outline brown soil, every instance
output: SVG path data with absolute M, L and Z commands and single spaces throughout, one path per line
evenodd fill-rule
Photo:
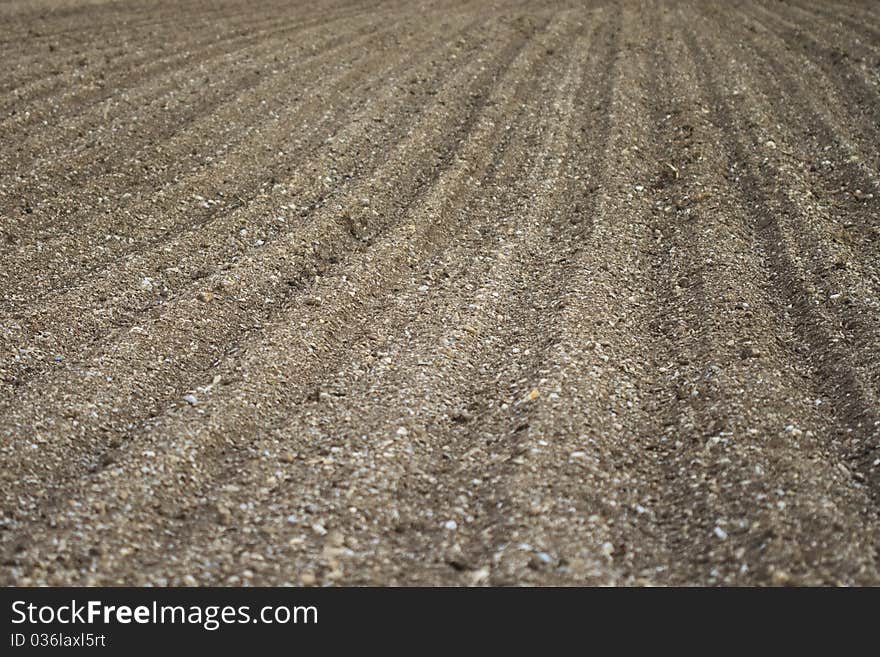
M 875 2 L 801 0 L 522 2 L 244 2 L 13 0 L 0 10 L 0 584 L 447 584 L 880 584 L 880 9 Z

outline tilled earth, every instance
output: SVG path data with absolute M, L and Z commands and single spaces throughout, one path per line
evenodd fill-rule
M 830 0 L 503 2 L 320 2 L 12 0 L 0 7 L 0 580 L 19 585 L 542 584 L 880 584 L 880 7 L 874 2 Z

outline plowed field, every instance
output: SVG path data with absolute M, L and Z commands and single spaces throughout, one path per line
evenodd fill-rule
M 21 585 L 542 584 L 683 585 L 880 584 L 880 5 L 838 0 L 499 2 L 299 2 L 15 0 L 0 7 L 0 583 Z

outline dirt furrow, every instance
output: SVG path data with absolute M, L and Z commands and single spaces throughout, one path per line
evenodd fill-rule
M 0 244 L 0 582 L 11 585 L 875 585 L 880 583 L 880 232 L 878 16 L 872 4 L 853 0 L 708 3 L 697 0 L 499 0 L 264 2 L 35 0 L 0 5 Z
M 217 449 L 223 445 L 224 445 L 224 440 L 218 443 L 213 441 L 201 446 L 198 444 L 203 441 L 197 441 L 194 446 L 202 453 L 204 458 L 197 459 L 204 465 L 200 469 L 204 469 L 206 473 L 211 471 L 214 466 L 213 461 L 210 457 L 211 454 L 215 454 Z M 226 420 L 227 426 L 244 421 L 247 421 L 247 417 L 243 418 L 233 417 L 235 416 L 238 405 L 235 399 L 235 388 L 231 388 L 223 396 L 227 398 L 227 401 L 232 403 L 232 405 L 226 413 L 220 415 L 231 415 Z M 388 271 L 387 275 L 394 272 L 396 268 L 391 266 L 391 263 L 386 259 L 380 259 L 374 262 L 373 260 L 367 261 L 370 267 L 379 266 Z M 460 160 L 462 164 L 455 167 L 458 170 L 450 180 L 456 180 L 454 178 L 463 174 L 468 174 L 471 169 L 471 166 L 467 164 L 467 159 L 461 158 Z M 445 177 L 441 175 L 441 177 L 438 182 L 440 186 L 440 191 L 431 191 L 431 196 L 437 196 L 440 201 L 440 205 L 446 205 L 442 202 L 443 196 L 443 190 L 449 183 L 444 183 L 442 182 Z M 278 382 L 271 379 L 264 382 L 254 382 L 255 385 L 269 386 L 268 390 L 271 390 L 276 387 Z M 334 320 L 332 316 L 326 314 L 326 311 L 324 311 L 327 323 L 331 325 L 338 324 L 338 320 Z M 405 224 L 399 229 L 405 232 L 409 232 L 415 229 L 415 225 Z M 374 278 L 378 273 L 371 275 L 364 275 L 363 280 L 367 281 L 371 284 L 375 284 Z M 493 132 L 498 130 L 494 123 L 488 120 L 485 124 L 487 128 L 491 128 Z M 150 434 L 143 436 L 142 439 L 147 439 L 151 441 L 156 440 L 156 437 L 152 435 L 155 431 L 154 429 Z M 395 244 L 396 240 L 389 239 L 385 241 L 386 246 Z M 144 498 L 138 503 L 139 507 L 142 502 L 147 502 L 149 507 L 150 498 Z M 187 415 L 178 417 L 178 419 L 187 422 Z M 433 203 L 427 203 L 427 201 L 422 201 L 430 207 L 438 207 Z M 517 76 L 509 74 L 506 76 L 512 80 L 515 80 Z M 476 147 L 469 144 L 465 147 L 470 151 Z M 142 440 L 138 440 L 138 449 L 143 448 Z M 419 244 L 422 242 L 413 240 L 413 244 Z M 344 312 L 344 307 L 338 310 L 338 312 Z M 482 144 L 481 140 L 477 140 L 476 144 Z M 254 357 L 262 357 L 262 355 L 258 353 Z M 272 418 L 272 414 L 270 414 L 266 419 Z M 141 486 L 148 482 L 141 482 Z M 277 325 L 276 331 L 281 327 Z M 320 309 L 313 312 L 321 312 Z M 511 96 L 508 102 L 513 99 Z M 232 394 L 232 398 L 228 397 Z M 169 421 L 174 419 L 173 417 Z
M 422 486 L 448 459 L 473 458 L 472 441 L 458 446 L 448 433 L 449 422 L 438 425 L 431 407 L 412 406 L 409 399 L 426 385 L 444 391 L 434 402 L 451 414 L 467 399 L 456 388 L 475 383 L 462 376 L 461 365 L 506 357 L 501 339 L 485 344 L 461 330 L 438 341 L 436 332 L 453 312 L 473 329 L 503 311 L 508 303 L 527 304 L 528 297 L 519 299 L 507 289 L 503 279 L 519 269 L 512 261 L 521 250 L 534 259 L 522 230 L 488 250 L 485 239 L 500 220 L 510 227 L 526 225 L 495 213 L 512 209 L 500 194 L 499 183 L 524 168 L 544 165 L 547 151 L 523 149 L 520 120 L 501 128 L 497 167 L 492 164 L 469 201 L 462 202 L 456 232 L 461 237 L 451 240 L 426 263 L 415 265 L 379 324 L 346 348 L 346 365 L 335 373 L 324 372 L 329 382 L 318 383 L 290 420 L 270 431 L 261 446 L 237 454 L 247 458 L 231 467 L 233 484 L 240 490 L 249 490 L 254 483 L 273 479 L 273 471 L 304 438 L 324 426 L 349 427 L 368 460 L 345 484 L 347 500 L 356 498 L 359 510 L 353 524 L 334 522 L 334 535 L 343 532 L 352 546 L 365 539 L 364 528 L 392 518 L 397 528 L 387 541 L 363 547 L 356 560 L 374 578 L 389 577 L 415 583 L 404 575 L 410 558 L 393 547 L 417 539 L 428 543 L 445 532 L 440 519 L 417 538 L 410 530 L 415 525 L 428 523 L 421 515 L 443 517 L 441 490 L 456 490 L 455 481 L 444 480 L 434 487 L 434 500 L 421 510 L 400 505 L 398 492 Z M 345 508 L 326 508 L 335 491 L 329 489 L 326 495 L 298 501 L 297 509 L 303 516 L 294 524 L 285 513 L 242 518 L 248 525 L 282 537 L 274 546 L 279 563 L 290 564 L 289 576 L 295 581 L 304 570 L 333 581 L 352 569 L 351 562 L 340 571 L 338 559 L 309 560 L 298 542 L 287 543 L 290 532 L 307 532 L 308 543 L 324 541 L 309 528 L 327 514 L 346 516 Z M 316 486 L 341 488 L 339 466 L 349 470 L 352 464 L 335 464 L 331 454 L 339 450 L 327 448 L 331 456 L 320 470 L 310 475 L 308 464 L 293 458 L 294 465 L 284 465 L 287 480 L 265 489 L 256 507 L 261 509 L 290 508 L 289 483 L 319 475 Z M 215 548 L 230 538 L 206 535 L 210 522 L 187 522 L 184 536 L 175 536 L 175 545 L 203 560 L 208 542 Z M 406 459 L 412 448 L 398 438 L 401 427 L 418 442 L 417 450 L 436 463 L 410 468 L 385 468 L 379 481 L 371 471 L 377 460 L 389 464 Z M 456 553 L 440 542 L 431 548 L 436 574 L 459 579 L 459 571 L 445 562 Z M 459 295 L 463 289 L 475 289 L 479 304 L 469 304 Z M 544 115 L 525 104 L 519 114 L 525 120 Z M 252 571 L 266 571 L 259 559 L 242 558 Z M 511 100 L 542 98 L 542 94 L 526 94 L 521 90 L 511 95 Z M 478 207 L 482 217 L 477 225 L 463 223 Z M 432 308 L 433 321 L 418 321 L 426 306 Z M 333 404 L 335 393 L 344 391 L 346 405 Z M 369 400 L 383 392 L 391 397 L 377 405 Z M 350 269 L 349 279 L 372 277 Z M 217 477 L 212 485 L 219 488 L 230 479 Z M 454 268 L 457 262 L 473 263 L 463 271 Z M 556 47 L 552 62 L 566 56 Z M 235 503 L 223 515 L 238 515 Z M 342 415 L 336 420 L 326 417 L 337 409 Z M 446 266 L 443 276 L 436 276 L 433 269 Z M 204 512 L 211 518 L 217 512 L 210 507 Z M 537 71 L 525 78 L 543 79 Z M 202 490 L 206 500 L 216 495 Z M 481 307 L 466 312 L 464 305 Z M 313 426 L 317 412 L 321 426 Z
M 827 471 L 823 474 L 817 469 L 812 476 L 818 478 L 814 487 L 821 487 L 826 476 L 842 492 L 844 482 L 852 492 L 847 495 L 865 495 L 873 487 L 864 485 L 872 475 L 861 457 L 866 445 L 876 445 L 878 424 L 874 421 L 872 405 L 850 362 L 830 336 L 827 317 L 812 301 L 802 274 L 785 248 L 785 239 L 776 217 L 795 214 L 792 210 L 780 214 L 779 207 L 785 205 L 777 190 L 765 181 L 772 180 L 765 161 L 753 159 L 754 142 L 724 137 L 728 159 L 737 165 L 737 192 L 741 196 L 746 226 L 769 275 L 766 285 L 776 298 L 777 308 L 768 310 L 767 317 L 786 317 L 791 337 L 781 343 L 788 343 L 795 353 L 781 362 L 801 361 L 803 373 L 811 378 L 809 386 L 814 392 L 818 428 L 816 432 L 800 429 L 797 423 L 786 424 L 784 438 L 775 447 L 782 447 L 789 442 L 799 450 L 804 450 L 803 435 L 818 449 L 818 459 L 812 462 Z M 867 538 L 855 536 L 854 546 L 858 551 L 821 549 L 822 554 L 850 555 L 848 559 L 857 563 L 850 570 L 829 569 L 836 573 L 847 572 L 848 577 L 872 579 L 877 560 L 871 543 L 877 531 L 873 524 L 867 527 Z M 716 125 L 734 124 L 742 114 L 725 98 L 703 68 L 698 75 L 706 86 L 717 116 Z M 815 535 L 839 530 L 838 519 L 830 526 L 804 524 Z M 814 522 L 823 517 L 811 504 L 804 502 L 806 520 Z M 807 578 L 827 576 L 819 570 L 808 574 Z M 708 53 L 703 51 L 695 58 L 706 62 Z M 856 557 L 866 556 L 869 562 L 858 565 Z M 833 517 L 838 511 L 834 506 L 826 506 Z M 793 456 L 788 459 L 790 464 L 799 464 L 799 459 Z M 870 504 L 855 497 L 851 504 Z M 786 561 L 797 563 L 791 556 L 785 556 Z M 724 56 L 715 55 L 712 60 L 721 60 Z M 809 401 L 809 393 L 800 399 Z
M 797 25 L 776 14 L 764 10 L 762 15 L 767 17 L 768 29 L 781 37 L 789 49 L 802 51 L 807 54 L 810 61 L 828 75 L 828 79 L 836 86 L 841 96 L 848 99 L 850 107 L 863 118 L 865 126 L 876 136 L 879 132 L 875 129 L 880 123 L 878 108 L 880 96 L 880 87 L 877 75 L 867 71 L 852 62 L 846 53 L 811 34 Z
M 860 392 L 855 396 L 865 399 L 861 404 L 868 409 L 876 404 L 873 391 L 877 391 L 877 364 L 871 356 L 878 343 L 878 333 L 871 319 L 877 312 L 875 270 L 872 259 L 864 254 L 852 260 L 865 263 L 862 271 L 849 271 L 847 253 L 841 254 L 827 234 L 815 229 L 828 220 L 815 210 L 812 203 L 805 203 L 805 193 L 797 194 L 798 181 L 789 179 L 791 175 L 784 164 L 777 164 L 776 157 L 763 155 L 751 164 L 755 178 L 747 184 L 759 186 L 770 216 L 757 222 L 758 227 L 770 229 L 771 249 L 780 251 L 780 265 L 786 268 L 785 275 L 789 285 L 800 291 L 799 299 L 805 313 L 814 319 L 806 323 L 819 332 L 813 345 L 818 355 L 830 348 L 837 350 L 840 341 L 847 345 L 848 357 L 839 351 L 832 359 L 838 370 L 850 372 L 846 376 Z M 742 106 L 737 109 L 738 116 L 754 115 L 753 125 L 760 126 L 766 119 L 761 117 L 762 99 L 744 87 L 749 96 L 748 107 Z M 752 153 L 756 147 L 767 149 L 766 133 L 760 134 L 748 147 Z M 836 303 L 842 290 L 846 290 L 848 296 L 844 302 Z M 764 108 L 765 116 L 773 116 L 771 108 Z M 773 180 L 781 180 L 781 184 L 772 185 Z M 859 356 L 859 351 L 864 345 L 865 351 Z M 779 190 L 795 190 L 790 194 Z
M 333 220 L 329 217 L 327 218 L 332 220 L 329 225 L 323 225 L 323 235 L 315 228 L 315 236 L 320 237 L 320 241 L 303 240 L 303 247 L 310 243 L 318 245 L 326 241 L 327 247 L 322 246 L 317 254 L 312 255 L 312 249 L 310 246 L 308 252 L 303 254 L 306 258 L 306 262 L 317 255 L 319 262 L 325 261 L 332 258 L 333 253 L 337 250 L 337 246 L 333 243 L 334 239 L 344 236 L 341 243 L 343 244 L 352 239 L 351 235 L 346 234 L 347 229 L 346 226 L 337 220 Z M 478 105 L 472 105 L 466 102 L 460 106 L 462 111 L 469 111 L 469 118 L 465 118 L 463 122 L 459 123 L 459 133 L 463 136 L 467 134 L 473 127 L 479 109 L 485 101 L 485 97 Z M 403 168 L 396 171 L 394 165 L 399 166 L 401 162 L 413 161 L 412 155 L 404 150 L 400 155 L 400 160 L 396 162 L 393 160 L 387 164 L 389 171 L 395 171 L 395 177 L 401 175 L 408 170 Z M 152 372 L 149 370 L 141 372 L 138 378 L 143 386 L 143 377 L 149 377 L 155 380 L 159 385 L 163 380 L 167 382 L 167 372 L 164 377 L 156 378 L 156 374 L 161 374 L 161 372 Z M 522 47 L 524 42 L 522 35 L 519 38 L 520 45 L 516 46 L 516 41 L 512 42 L 513 49 L 508 49 L 508 53 L 502 60 L 506 59 L 508 64 Z M 442 130 L 438 130 L 436 134 L 439 139 L 442 139 L 453 148 L 458 148 L 459 140 L 456 138 L 449 140 L 449 135 Z M 136 348 L 136 351 L 132 351 L 132 356 L 141 360 L 142 356 L 136 356 L 139 352 L 143 353 L 144 345 L 139 343 L 136 338 L 133 344 L 130 340 L 126 352 Z M 492 69 L 490 69 L 477 78 L 477 88 L 488 83 L 493 83 Z M 83 435 L 83 428 L 78 421 L 74 420 L 72 426 L 78 427 L 77 432 L 80 436 L 81 442 L 77 445 L 84 448 L 89 442 L 85 440 L 88 434 Z M 291 274 L 283 275 L 279 277 L 277 270 L 275 274 L 272 278 L 277 282 L 271 283 L 277 287 L 285 287 L 284 281 L 290 278 Z M 416 190 L 421 186 L 426 189 L 424 180 L 420 183 L 418 176 L 413 176 L 411 171 L 409 171 L 408 183 L 416 185 Z M 379 190 L 373 190 L 372 194 L 372 198 L 378 209 L 382 209 L 383 202 Z M 185 329 L 183 324 L 180 328 L 176 329 L 172 326 L 162 332 L 162 335 L 180 335 Z M 427 148 L 429 151 L 432 146 L 431 142 L 426 143 L 418 141 L 412 141 L 410 148 Z M 360 196 L 354 192 L 364 193 L 370 191 L 363 188 L 360 190 L 353 190 L 353 201 L 352 205 L 360 205 L 359 200 Z M 443 158 L 447 161 L 443 166 L 444 168 L 453 165 L 456 160 L 451 154 Z M 128 409 L 130 413 L 133 408 L 133 404 L 141 403 L 142 396 L 139 396 L 135 399 L 131 399 L 128 403 Z M 214 328 L 211 323 L 210 317 L 211 313 L 206 313 L 206 321 L 204 325 L 204 330 L 210 330 Z M 64 447 L 57 445 L 46 445 L 45 448 L 50 450 L 50 452 L 54 452 L 60 448 L 64 450 Z M 442 176 L 443 168 L 438 169 L 433 169 L 433 176 Z M 81 463 L 78 467 L 84 467 L 90 459 L 95 457 L 89 458 L 88 452 L 82 452 L 87 459 L 86 463 Z M 101 440 L 105 445 L 108 442 L 113 445 L 113 440 L 108 441 L 108 437 L 104 435 Z M 82 396 L 84 402 L 90 395 L 88 391 L 88 383 L 87 389 Z M 455 119 L 457 114 L 453 113 L 444 120 Z M 410 224 L 404 224 L 403 230 L 409 230 L 412 228 Z M 303 301 L 301 301 L 294 306 L 293 310 L 297 311 Z M 100 425 L 96 417 L 95 420 L 89 421 L 88 424 L 93 424 Z M 125 352 L 120 352 L 118 347 L 114 359 L 118 359 L 119 355 Z M 23 424 L 21 419 L 16 419 L 12 424 Z M 78 373 L 74 373 L 77 378 L 82 379 L 82 374 Z M 285 247 L 285 244 L 278 244 L 279 250 Z M 68 460 L 68 468 L 75 465 Z M 94 407 L 94 404 L 85 402 L 87 406 Z M 468 94 L 463 94 L 464 99 L 470 98 Z M 55 469 L 55 475 L 60 474 L 59 469 Z M 62 380 L 61 387 L 68 387 Z M 106 361 L 106 358 L 102 357 L 98 362 Z M 302 270 L 307 273 L 308 268 L 303 267 Z M 405 202 L 405 195 L 399 199 Z M 180 319 L 185 320 L 187 316 L 183 315 Z M 283 302 L 275 307 L 283 307 Z M 180 411 L 181 406 L 177 405 L 177 411 Z M 297 240 L 301 239 L 305 236 L 300 235 Z M 258 276 L 256 280 L 261 280 L 262 276 Z M 291 268 L 297 265 L 290 263 Z M 120 362 L 125 363 L 127 359 L 124 359 Z M 48 460 L 47 458 L 43 464 L 46 465 Z M 159 336 L 153 336 L 153 341 Z M 118 429 L 124 431 L 124 426 Z M 65 447 L 69 450 L 70 444 Z M 183 312 L 187 308 L 181 308 Z M 397 189 L 398 193 L 403 190 Z M 467 112 L 464 117 L 468 117 Z M 230 298 L 230 302 L 235 301 Z M 233 375 L 232 379 L 237 378 Z M 126 375 L 127 378 L 132 375 Z M 119 402 L 113 402 L 114 405 Z M 454 90 L 450 89 L 450 93 Z M 377 179 L 381 180 L 381 176 Z M 370 183 L 375 185 L 375 182 Z M 240 294 L 242 292 L 236 291 Z
M 812 15 L 819 18 L 814 18 L 808 23 L 818 29 L 834 33 L 844 26 L 860 35 L 858 41 L 843 39 L 840 43 L 846 46 L 853 45 L 857 47 L 870 47 L 876 51 L 880 40 L 880 19 L 876 10 L 859 13 L 857 8 L 851 6 L 843 7 L 834 3 L 820 2 L 803 2 L 797 0 L 785 6 L 789 11 L 797 13 L 799 17 Z
M 49 53 L 30 54 L 28 58 L 10 59 L 7 73 L 20 72 L 18 76 L 8 75 L 0 79 L 0 94 L 14 93 L 15 101 L 31 103 L 48 98 L 53 92 L 62 91 L 62 95 L 53 99 L 53 104 L 60 106 L 63 100 L 66 107 L 58 107 L 66 112 L 79 106 L 69 105 L 71 98 L 77 98 L 84 90 L 76 86 L 65 89 L 70 75 L 82 82 L 88 78 L 96 78 L 117 91 L 114 73 L 119 72 L 131 77 L 163 66 L 177 60 L 191 58 L 199 49 L 215 46 L 227 46 L 239 40 L 251 40 L 260 27 L 278 30 L 278 16 L 254 16 L 244 11 L 240 16 L 246 20 L 236 23 L 226 19 L 218 23 L 196 23 L 193 32 L 182 34 L 176 27 L 176 21 L 187 21 L 186 17 L 169 18 L 163 23 L 152 22 L 136 26 L 128 22 L 127 29 L 136 29 L 137 41 L 131 38 L 131 33 L 118 27 L 111 32 L 92 34 L 90 38 L 98 46 L 85 57 L 70 57 L 79 54 L 77 41 L 54 40 L 44 46 Z M 221 41 L 216 33 L 202 40 L 192 41 L 193 37 L 208 29 L 224 29 L 227 36 Z M 168 50 L 175 54 L 162 56 Z M 157 32 L 156 27 L 165 28 Z
M 100 315 L 81 317 L 81 335 L 106 336 L 107 329 L 133 325 L 138 316 L 195 295 L 207 284 L 202 279 L 221 263 L 226 269 L 243 255 L 260 255 L 318 212 L 331 208 L 334 197 L 348 194 L 351 177 L 366 175 L 383 155 L 375 146 L 383 143 L 386 148 L 420 117 L 421 112 L 408 112 L 403 121 L 375 123 L 374 118 L 395 108 L 384 102 L 386 94 L 399 104 L 397 88 L 389 85 L 380 96 L 353 113 L 340 97 L 336 127 L 325 124 L 335 116 L 325 112 L 308 141 L 301 132 L 296 144 L 282 152 L 272 169 L 277 171 L 280 179 L 268 187 L 263 179 L 266 168 L 258 168 L 248 174 L 250 180 L 239 174 L 240 192 L 230 193 L 209 191 L 214 172 L 209 169 L 204 183 L 197 178 L 175 187 L 176 194 L 169 197 L 183 230 L 168 226 L 168 214 L 151 213 L 159 224 L 139 241 L 140 245 L 117 244 L 115 249 L 104 245 L 94 264 L 89 264 L 68 285 L 56 285 L 35 298 L 16 298 L 9 310 L 31 307 L 30 313 L 19 317 L 20 324 L 5 337 L 11 343 L 29 343 L 36 353 L 21 358 L 21 368 L 33 373 L 46 370 L 53 351 L 64 349 L 75 360 L 77 345 L 70 343 L 59 329 L 67 320 L 52 319 L 51 308 L 61 305 L 80 305 L 96 298 L 112 299 Z M 439 54 L 429 45 L 421 58 L 391 64 L 391 72 L 436 78 L 430 56 Z M 198 202 L 191 198 L 193 186 L 221 203 L 211 205 L 200 217 L 190 208 Z M 356 152 L 368 153 L 357 160 L 339 155 L 334 142 L 346 144 Z M 163 261 L 174 259 L 173 267 L 144 266 L 148 254 L 160 254 Z M 425 93 L 435 95 L 454 82 L 456 77 L 431 82 Z M 285 132 L 284 125 L 276 125 L 266 135 L 267 144 Z M 146 277 L 157 282 L 152 292 L 140 285 Z M 220 251 L 206 252 L 202 245 L 221 244 Z M 120 293 L 119 281 L 130 281 L 131 288 Z M 23 381 L 24 371 L 10 382 L 16 386 Z M 114 216 L 107 214 L 107 229 L 112 230 Z M 291 171 L 296 163 L 296 174 L 281 177 L 282 172 Z M 44 344 L 33 345 L 35 336 Z M 241 225 L 249 226 L 243 235 Z M 163 290 L 156 301 L 156 290 Z
M 86 253 L 87 259 L 82 263 L 86 272 L 99 270 L 103 263 L 101 257 L 109 257 L 120 249 L 132 250 L 131 243 L 148 247 L 158 239 L 167 239 L 167 233 L 178 226 L 157 215 L 162 208 L 156 206 L 156 188 L 160 189 L 159 200 L 164 204 L 184 206 L 175 208 L 179 223 L 196 221 L 196 226 L 203 225 L 230 203 L 243 204 L 264 186 L 265 170 L 280 175 L 311 149 L 328 142 L 336 135 L 325 126 L 343 110 L 342 103 L 358 89 L 351 90 L 352 81 L 362 74 L 361 69 L 345 66 L 321 82 L 326 94 L 338 95 L 336 113 L 326 113 L 315 122 L 315 104 L 300 99 L 309 88 L 285 87 L 282 93 L 270 97 L 280 108 L 293 102 L 291 118 L 309 126 L 314 134 L 308 140 L 303 133 L 291 144 L 283 140 L 288 131 L 277 112 L 265 109 L 266 98 L 254 93 L 238 98 L 233 116 L 222 112 L 204 114 L 195 130 L 188 130 L 162 148 L 162 157 L 167 163 L 152 166 L 154 174 L 134 171 L 121 174 L 123 179 L 114 201 L 99 195 L 107 186 L 97 185 L 93 193 L 89 189 L 80 191 L 82 208 L 62 221 L 43 219 L 52 227 L 49 233 L 41 232 L 24 239 L 12 228 L 7 236 L 20 243 L 16 255 L 30 262 L 35 257 L 52 258 L 55 244 L 61 245 L 80 229 L 83 216 L 123 212 L 135 214 L 143 218 L 141 225 L 144 235 L 130 235 L 128 240 L 98 244 L 98 253 Z M 240 173 L 231 187 L 232 167 L 241 172 L 251 158 L 248 146 L 271 152 L 270 160 L 250 176 L 259 175 L 263 185 L 256 184 Z M 214 154 L 220 158 L 219 163 L 195 149 L 203 140 L 227 139 L 222 149 Z M 184 178 L 167 179 L 170 162 L 187 160 L 192 155 L 192 167 Z M 105 238 L 112 230 L 114 216 L 105 216 L 102 221 L 91 221 L 85 228 Z M 237 123 L 238 129 L 247 139 L 228 141 L 229 121 Z M 392 74 L 402 66 L 396 63 L 386 69 L 377 69 L 378 74 Z M 53 266 L 71 268 L 77 264 L 62 260 Z M 368 68 L 379 60 L 367 60 L 358 64 Z M 62 278 L 53 285 L 56 290 L 66 287 Z M 146 159 L 151 158 L 151 148 L 140 155 Z M 356 115 L 347 117 L 348 122 L 360 118 Z M 429 45 L 422 55 L 433 53 Z M 110 172 L 118 180 L 121 173 Z M 250 111 L 239 114 L 243 106 Z M 202 193 L 194 196 L 193 188 Z M 203 196 L 200 204 L 195 196 Z M 50 259 L 44 266 L 54 265 Z
M 215 57 L 217 62 L 197 61 L 163 71 L 156 79 L 135 75 L 130 89 L 121 89 L 118 82 L 113 85 L 114 94 L 98 102 L 85 98 L 80 110 L 68 116 L 33 117 L 38 129 L 19 124 L 9 127 L 9 135 L 22 138 L 10 151 L 9 164 L 16 172 L 15 177 L 3 181 L 11 194 L 51 190 L 62 199 L 68 185 L 103 174 L 105 195 L 112 196 L 112 188 L 106 185 L 114 171 L 107 166 L 111 153 L 120 148 L 130 150 L 134 162 L 142 160 L 141 150 L 161 151 L 164 142 L 179 134 L 202 116 L 235 104 L 237 98 L 270 85 L 273 77 L 297 72 L 298 67 L 288 70 L 289 62 L 299 60 L 305 81 L 317 73 L 312 68 L 324 61 L 345 61 L 346 51 L 358 52 L 369 43 L 382 17 L 357 22 L 349 34 L 330 23 L 318 22 L 315 32 L 327 34 L 305 58 L 287 36 L 256 39 L 250 50 L 242 53 L 223 48 Z M 222 65 L 240 72 L 236 81 L 213 79 L 203 71 Z M 53 204 L 48 202 L 45 208 L 29 206 L 30 211 L 51 212 Z M 46 145 L 51 145 L 51 157 L 45 157 Z M 150 131 L 143 131 L 142 124 L 151 126 Z M 63 142 L 58 134 L 69 136 Z M 60 160 L 67 167 L 57 167 Z M 299 37 L 307 40 L 308 34 Z
M 834 151 L 831 144 L 820 139 L 810 152 L 799 149 L 808 139 L 782 127 L 788 125 L 824 126 L 821 117 L 797 113 L 795 102 L 777 103 L 775 91 L 786 86 L 786 77 L 773 80 L 775 73 L 754 75 L 747 77 L 769 81 L 765 91 L 760 86 L 743 87 L 754 123 L 763 132 L 756 143 L 763 144 L 763 153 L 775 176 L 785 181 L 780 187 L 796 212 L 781 215 L 792 219 L 781 222 L 788 241 L 793 242 L 792 251 L 812 294 L 838 318 L 839 332 L 863 367 L 868 389 L 878 389 L 877 368 L 870 355 L 880 342 L 880 334 L 869 318 L 877 313 L 877 299 L 880 293 L 873 263 L 880 254 L 873 233 L 872 210 L 878 207 L 878 199 L 856 196 L 858 190 L 848 191 L 846 186 L 859 185 L 874 188 L 852 165 L 852 158 Z M 809 176 L 816 153 L 837 161 L 835 178 L 839 181 L 832 193 L 818 199 L 814 191 L 819 186 Z M 845 228 L 839 225 L 837 216 L 843 209 L 846 220 Z M 768 62 L 769 57 L 750 57 L 751 62 Z M 793 98 L 803 97 L 807 93 L 801 89 L 792 93 Z M 846 300 L 836 302 L 845 290 Z M 786 121 L 778 121 L 780 114 Z
M 660 583 L 839 582 L 872 582 L 876 577 L 872 554 L 863 550 L 872 543 L 874 528 L 849 527 L 844 545 L 836 535 L 837 523 L 865 510 L 865 494 L 834 467 L 841 462 L 819 437 L 827 421 L 800 392 L 811 373 L 806 366 L 790 369 L 801 357 L 793 345 L 797 333 L 784 320 L 786 307 L 759 293 L 775 286 L 748 230 L 742 230 L 752 199 L 740 199 L 722 173 L 731 167 L 713 148 L 722 139 L 708 118 L 716 101 L 717 83 L 693 66 L 706 60 L 705 53 L 690 54 L 682 34 L 657 59 L 676 62 L 674 75 L 657 76 L 668 81 L 655 96 L 663 99 L 654 116 L 673 169 L 660 173 L 652 186 L 654 243 L 649 245 L 656 277 L 647 286 L 657 300 L 642 307 L 640 321 L 651 328 L 657 367 L 648 409 L 653 420 L 640 440 L 647 457 L 641 516 L 653 535 L 664 537 L 666 561 L 660 561 L 639 541 L 632 574 Z M 674 33 L 680 16 L 671 16 L 661 33 Z M 827 555 L 828 563 L 815 564 L 817 554 Z M 811 496 L 822 488 L 821 505 Z M 814 570 L 804 570 L 803 563 L 812 561 Z M 808 543 L 816 553 L 803 556 Z M 826 579 L 832 571 L 842 580 Z

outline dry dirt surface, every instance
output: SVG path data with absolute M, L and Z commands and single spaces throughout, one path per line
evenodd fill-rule
M 867 0 L 416 2 L 14 1 L 0 9 L 0 584 L 101 585 L 600 585 L 880 584 L 880 8 Z

